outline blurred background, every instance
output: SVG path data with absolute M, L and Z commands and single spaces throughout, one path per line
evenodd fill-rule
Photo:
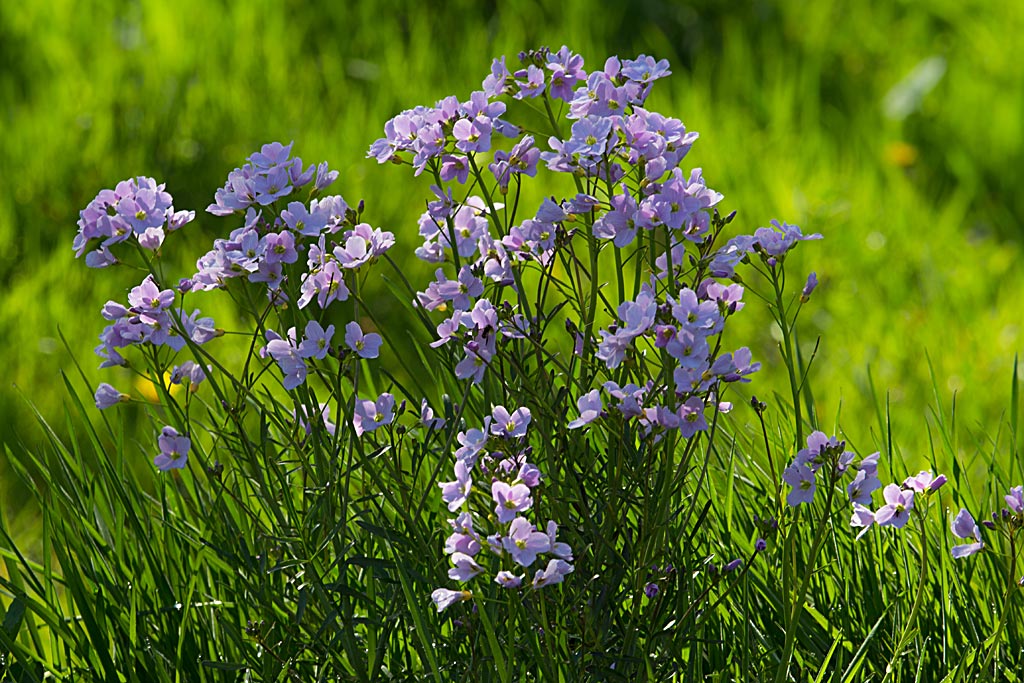
M 934 410 L 952 410 L 975 446 L 992 448 L 1008 418 L 1015 355 L 1023 348 L 1024 139 L 1024 3 L 1011 0 L 841 1 L 764 0 L 733 2 L 644 0 L 630 3 L 572 0 L 547 4 L 525 0 L 312 3 L 290 0 L 69 1 L 0 3 L 0 284 L 0 345 L 7 360 L 0 396 L 0 438 L 9 450 L 44 442 L 30 404 L 60 429 L 66 392 L 60 375 L 81 363 L 93 388 L 100 380 L 127 387 L 132 379 L 115 371 L 100 372 L 92 349 L 104 324 L 98 309 L 139 281 L 138 273 L 89 270 L 70 250 L 79 211 L 100 191 L 129 176 L 148 175 L 166 183 L 178 209 L 196 209 L 199 217 L 170 243 L 184 277 L 213 240 L 238 226 L 203 212 L 227 174 L 266 141 L 295 141 L 294 152 L 310 164 L 326 160 L 342 174 L 332 189 L 353 204 L 365 198 L 368 221 L 397 234 L 397 257 L 424 283 L 432 270 L 415 261 L 416 217 L 423 211 L 428 182 L 363 157 L 388 118 L 406 108 L 478 89 L 494 57 L 542 45 L 567 45 L 599 69 L 607 56 L 645 53 L 671 61 L 673 76 L 658 83 L 648 107 L 679 118 L 702 136 L 687 159 L 740 215 L 732 227 L 747 233 L 777 217 L 826 236 L 797 250 L 790 268 L 795 279 L 815 269 L 822 283 L 801 318 L 801 343 L 808 357 L 821 335 L 811 377 L 824 427 L 839 426 L 859 449 L 877 449 L 887 399 L 895 439 L 908 459 L 927 453 Z M 766 366 L 752 385 L 762 399 L 788 392 L 768 320 L 753 313 L 739 317 L 733 339 L 750 345 Z M 382 287 L 378 315 L 400 322 L 401 311 Z M 24 496 L 3 486 L 5 464 L 0 461 L 0 498 L 10 512 Z M 222 314 L 211 295 L 209 313 Z

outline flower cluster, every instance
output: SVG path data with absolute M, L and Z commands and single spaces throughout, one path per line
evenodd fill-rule
M 221 330 L 217 329 L 212 318 L 200 316 L 200 310 L 194 310 L 190 315 L 172 305 L 178 295 L 172 289 L 160 289 L 152 275 L 148 276 L 128 293 L 128 306 L 109 300 L 102 309 L 102 316 L 111 322 L 100 335 L 101 344 L 94 350 L 103 360 L 101 368 L 127 364 L 119 350 L 129 346 L 148 344 L 168 347 L 177 352 L 185 347 L 188 340 L 201 345 L 223 334 Z
M 710 405 L 725 413 L 731 408 L 731 404 L 714 401 L 719 383 L 748 382 L 747 376 L 760 369 L 760 363 L 752 362 L 750 349 L 742 347 L 733 352 L 720 353 L 713 339 L 722 333 L 727 318 L 743 308 L 743 289 L 738 283 L 726 286 L 708 279 L 695 291 L 686 287 L 680 289 L 677 296 L 669 295 L 660 303 L 652 284 L 644 285 L 635 301 L 622 302 L 617 311 L 620 323 L 600 332 L 601 340 L 594 355 L 610 369 L 618 368 L 640 339 L 647 339 L 650 345 L 665 352 L 674 362 L 673 376 L 674 392 L 668 392 L 669 405 L 645 404 L 643 395 L 652 393 L 653 381 L 644 387 L 629 385 L 622 387 L 611 381 L 604 383 L 604 389 L 618 402 L 617 407 L 625 418 L 636 417 L 646 434 L 655 428 L 678 429 L 684 439 L 709 428 L 703 412 Z M 580 398 L 581 425 L 597 418 L 600 409 L 597 396 L 592 392 Z
M 316 167 L 311 165 L 303 171 L 303 161 L 297 157 L 291 157 L 293 142 L 285 146 L 277 141 L 262 146 L 260 152 L 249 155 L 248 163 L 230 172 L 224 186 L 215 192 L 215 202 L 207 206 L 207 211 L 215 215 L 222 216 L 244 211 L 254 206 L 267 206 L 307 185 L 315 179 L 315 190 L 322 190 L 337 179 L 338 172 L 329 170 L 325 161 Z
M 917 475 L 908 477 L 900 484 L 890 483 L 883 488 L 884 505 L 874 511 L 870 510 L 871 498 L 870 492 L 880 488 L 876 473 L 877 454 L 873 454 L 870 477 L 873 481 L 867 484 L 862 484 L 858 492 L 861 500 L 855 501 L 851 493 L 854 509 L 850 526 L 861 528 L 858 538 L 864 535 L 872 525 L 887 526 L 898 528 L 905 526 L 915 505 L 915 496 L 929 496 L 937 491 L 948 481 L 945 475 L 934 476 L 930 471 L 921 471 Z
M 1024 527 L 1024 486 L 1018 486 L 1010 489 L 1008 494 L 1003 497 L 1007 507 L 991 514 L 992 520 L 983 520 L 980 526 L 968 510 L 961 508 L 951 524 L 952 533 L 956 538 L 972 541 L 968 543 L 955 545 L 951 552 L 953 557 L 958 559 L 972 555 L 984 549 L 986 545 L 982 538 L 981 525 L 991 531 L 999 530 L 1011 534 Z
M 104 189 L 80 212 L 79 229 L 73 243 L 77 258 L 86 253 L 86 263 L 88 267 L 103 268 L 119 262 L 109 247 L 134 237 L 141 248 L 155 252 L 163 243 L 167 233 L 179 229 L 195 218 L 195 211 L 174 211 L 171 195 L 165 191 L 165 185 L 156 183 L 154 179 L 141 176 L 119 182 L 114 189 Z
M 817 487 L 816 474 L 823 472 L 828 485 L 832 485 L 848 472 L 856 454 L 845 450 L 845 442 L 837 440 L 835 436 L 829 437 L 820 431 L 814 431 L 806 440 L 807 448 L 799 450 L 794 460 L 782 473 L 783 481 L 792 488 L 787 496 L 787 503 L 792 507 L 812 503 Z M 863 492 L 868 491 L 868 502 L 870 502 L 870 491 L 878 488 L 876 473 L 878 453 L 866 458 L 859 464 L 857 478 L 847 489 L 852 500 L 863 500 Z
M 191 288 L 204 291 L 224 287 L 227 280 L 240 277 L 266 284 L 268 298 L 277 304 L 288 301 L 286 267 L 298 261 L 305 253 L 307 270 L 302 273 L 298 306 L 302 309 L 315 299 L 322 310 L 334 301 L 347 299 L 350 293 L 344 279 L 343 271 L 356 269 L 387 251 L 394 243 L 394 235 L 357 222 L 357 214 L 339 195 L 315 198 L 306 203 L 291 200 L 279 213 L 273 211 L 275 201 L 286 199 L 313 180 L 313 166 L 303 172 L 301 159 L 290 157 L 292 144 L 284 146 L 276 142 L 262 146 L 261 152 L 250 155 L 248 164 L 232 172 L 208 211 L 216 215 L 245 214 L 245 224 L 231 232 L 228 239 L 216 239 L 212 249 L 197 261 L 197 272 L 190 280 Z M 335 180 L 338 174 L 328 170 L 325 162 L 317 166 L 312 194 L 316 194 Z
M 527 441 L 527 433 L 532 417 L 528 408 L 522 407 L 509 411 L 503 406 L 495 406 L 481 429 L 470 429 L 457 435 L 460 448 L 455 451 L 455 480 L 441 483 L 442 497 L 451 512 L 462 512 L 450 522 L 453 532 L 445 542 L 445 551 L 451 560 L 450 579 L 464 583 L 489 571 L 498 585 L 507 589 L 519 589 L 526 577 L 525 571 L 542 556 L 548 557 L 545 567 L 535 572 L 531 584 L 534 589 L 561 582 L 566 574 L 573 572 L 571 547 L 556 540 L 557 524 L 550 520 L 541 530 L 525 516 L 534 507 L 536 491 L 541 482 L 541 471 L 527 460 L 532 450 Z M 457 601 L 472 598 L 472 591 L 438 588 L 431 596 L 439 612 Z M 485 492 L 474 497 L 474 476 L 489 482 L 489 498 Z M 485 562 L 478 554 L 485 547 L 494 559 Z M 478 524 L 490 524 L 496 530 L 491 535 L 479 528 Z

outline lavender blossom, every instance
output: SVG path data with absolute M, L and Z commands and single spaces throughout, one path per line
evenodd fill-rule
M 976 553 L 983 549 L 984 545 L 982 541 L 980 529 L 973 517 L 966 509 L 961 509 L 952 522 L 951 529 L 954 536 L 961 539 L 975 539 L 974 543 L 963 544 L 954 546 L 951 551 L 953 558 L 958 559 L 967 557 Z
M 191 442 L 187 436 L 180 435 L 173 427 L 165 426 L 162 431 L 158 441 L 160 452 L 154 459 L 154 464 L 160 471 L 165 472 L 171 469 L 180 469 L 185 467 Z

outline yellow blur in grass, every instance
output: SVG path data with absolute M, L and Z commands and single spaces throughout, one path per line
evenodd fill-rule
M 144 377 L 138 376 L 134 383 L 134 387 L 140 397 L 149 402 L 156 403 L 160 402 L 161 394 L 158 390 L 156 382 L 152 377 Z M 165 387 L 172 397 L 176 397 L 181 392 L 183 388 L 181 384 L 171 384 L 171 372 L 165 372 L 163 376 L 163 382 Z

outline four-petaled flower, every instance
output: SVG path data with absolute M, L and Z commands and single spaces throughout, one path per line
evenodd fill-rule
M 915 492 L 911 490 L 905 490 L 896 484 L 889 484 L 883 490 L 883 495 L 887 504 L 875 512 L 874 521 L 880 526 L 892 526 L 896 528 L 902 528 L 909 519 L 909 512 L 913 509 Z
M 172 427 L 165 425 L 158 440 L 160 452 L 154 459 L 154 465 L 161 471 L 184 468 L 191 445 L 190 439 L 186 436 L 181 435 Z

